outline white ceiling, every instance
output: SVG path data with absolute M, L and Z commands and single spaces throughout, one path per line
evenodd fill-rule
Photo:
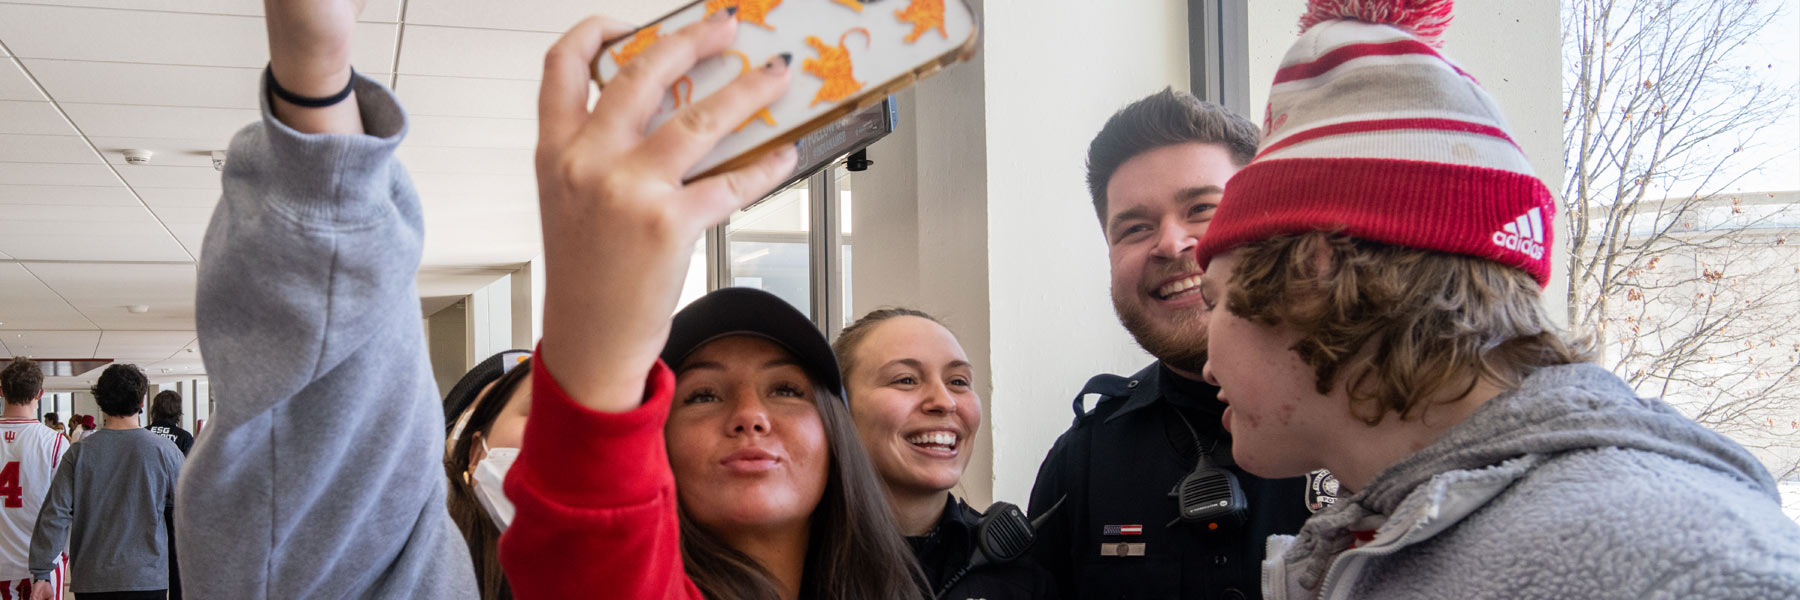
M 203 373 L 194 333 L 194 263 L 221 186 L 209 152 L 224 149 L 234 131 L 258 118 L 256 90 L 267 55 L 261 0 L 0 0 L 0 353 L 51 358 L 109 358 L 141 365 L 157 381 Z M 535 98 L 543 51 L 568 27 L 591 11 L 642 23 L 684 3 L 680 0 L 367 0 L 352 53 L 355 67 L 393 86 L 413 119 L 399 155 L 410 169 L 425 204 L 426 244 L 419 283 L 428 307 L 482 287 L 541 252 L 531 160 L 535 137 Z M 155 153 L 150 166 L 125 165 L 123 149 L 149 149 Z M 51 378 L 52 389 L 85 388 L 88 378 Z M 129 313 L 130 305 L 150 306 L 144 314 Z

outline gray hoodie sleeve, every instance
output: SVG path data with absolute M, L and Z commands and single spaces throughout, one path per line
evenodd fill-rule
M 80 452 L 72 447 L 64 456 L 53 476 L 52 483 L 39 510 L 30 542 L 27 564 L 33 580 L 49 580 L 56 566 L 55 559 L 66 550 L 73 514 L 73 473 Z
M 414 281 L 423 242 L 420 202 L 394 151 L 406 130 L 406 119 L 391 91 L 360 75 L 354 84 L 367 135 L 301 134 L 276 120 L 264 99 L 262 120 L 241 130 L 231 142 L 221 198 L 206 234 L 199 269 L 196 327 L 218 406 L 182 470 L 176 500 L 177 540 L 185 592 L 193 598 L 473 598 L 475 586 L 467 550 L 445 509 L 446 476 L 441 465 L 443 426 L 441 406 L 424 350 L 419 299 Z

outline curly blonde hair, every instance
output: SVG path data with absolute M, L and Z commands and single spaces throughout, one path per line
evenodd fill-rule
M 1570 339 L 1553 323 L 1541 305 L 1539 284 L 1527 272 L 1484 259 L 1370 242 L 1334 232 L 1313 232 L 1272 237 L 1238 248 L 1240 260 L 1226 290 L 1226 308 L 1235 315 L 1260 324 L 1289 326 L 1302 335 L 1291 349 L 1315 371 L 1317 392 L 1328 393 L 1341 378 L 1360 419 L 1373 426 L 1391 412 L 1408 421 L 1432 404 L 1461 398 L 1483 380 L 1507 389 L 1517 388 L 1528 375 L 1543 367 L 1593 361 L 1592 339 Z

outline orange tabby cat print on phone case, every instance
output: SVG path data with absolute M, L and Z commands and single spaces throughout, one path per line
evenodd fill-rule
M 741 131 L 757 120 L 761 120 L 771 127 L 777 126 L 777 123 L 766 106 L 751 117 L 734 129 L 734 132 Z M 736 50 L 729 50 L 725 53 L 739 58 L 742 63 L 740 74 L 747 72 L 751 69 L 751 62 L 748 56 L 743 52 Z M 771 62 L 775 59 L 772 56 Z
M 610 52 L 617 64 L 622 67 L 660 38 L 659 33 L 660 24 L 645 27 L 634 34 L 630 40 L 619 48 Z
M 903 39 L 908 43 L 915 43 L 925 33 L 934 29 L 947 40 L 948 36 L 945 26 L 945 11 L 944 0 L 912 0 L 908 7 L 895 13 L 901 22 L 913 23 L 914 30 Z
M 766 22 L 766 18 L 769 13 L 781 4 L 783 0 L 707 0 L 705 14 L 709 16 L 718 11 L 731 7 L 738 7 L 737 18 L 743 23 L 747 23 L 759 26 L 774 32 L 775 28 Z
M 854 33 L 860 33 L 864 38 L 866 48 L 870 40 L 869 32 L 861 27 L 848 30 L 841 36 L 836 47 L 828 46 L 816 36 L 808 36 L 805 41 L 820 55 L 816 58 L 808 58 L 803 63 L 803 71 L 822 78 L 824 82 L 811 104 L 816 105 L 822 102 L 836 102 L 847 98 L 861 89 L 864 83 L 855 80 L 851 55 L 845 44 L 848 37 Z

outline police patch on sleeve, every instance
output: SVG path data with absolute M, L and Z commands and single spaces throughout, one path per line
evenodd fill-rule
M 1306 474 L 1307 486 L 1305 497 L 1306 508 L 1313 513 L 1317 513 L 1334 504 L 1338 500 L 1339 482 L 1329 471 L 1322 469 Z

